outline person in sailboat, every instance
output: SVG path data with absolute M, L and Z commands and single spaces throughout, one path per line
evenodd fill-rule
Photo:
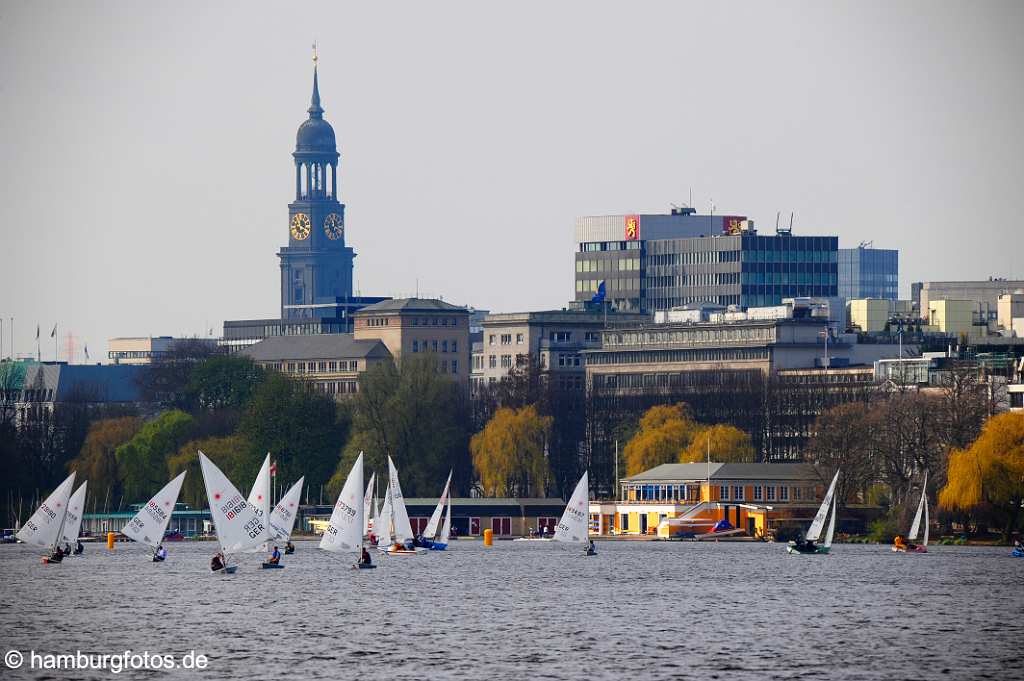
M 267 562 L 271 564 L 277 564 L 280 562 L 281 556 L 278 546 L 274 546 L 273 551 Z
M 217 572 L 225 567 L 225 563 L 224 558 L 222 553 L 218 552 L 213 557 L 211 560 L 211 571 Z
M 596 555 L 596 547 L 594 541 L 590 539 L 587 546 L 586 551 L 586 555 Z
M 359 564 L 364 565 L 371 565 L 371 557 L 365 546 L 364 548 L 363 546 L 359 560 Z
M 50 558 L 51 562 L 60 562 L 66 554 L 64 550 L 60 546 L 56 546 Z
M 814 552 L 816 550 L 816 546 L 814 540 L 806 539 L 803 535 L 799 535 L 795 541 L 795 547 L 799 552 L 810 553 Z
M 72 550 L 69 543 L 65 542 L 63 550 L 64 555 L 70 555 L 72 554 Z
M 167 552 L 165 548 L 161 545 L 158 546 L 154 555 L 158 561 L 162 561 L 166 560 Z
M 84 552 L 84 546 L 80 540 L 81 539 L 76 539 L 76 546 L 74 550 L 74 555 L 82 555 Z
M 295 547 L 289 538 L 286 544 L 285 549 L 285 555 L 292 555 L 295 551 Z

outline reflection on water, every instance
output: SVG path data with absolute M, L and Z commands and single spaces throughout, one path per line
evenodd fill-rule
M 112 554 L 99 544 L 88 544 L 86 557 L 44 567 L 30 546 L 0 546 L 0 648 L 50 653 L 143 651 L 180 655 L 194 649 L 211 659 L 207 672 L 76 674 L 73 678 L 124 678 L 467 679 L 777 679 L 1022 678 L 1024 559 L 1011 558 L 1006 548 L 936 547 L 927 555 L 892 554 L 887 547 L 838 545 L 831 556 L 788 556 L 780 544 L 598 542 L 599 556 L 585 559 L 581 550 L 548 543 L 498 542 L 491 548 L 466 540 L 453 542 L 448 552 L 378 559 L 377 571 L 350 570 L 351 558 L 319 552 L 314 542 L 298 542 L 297 554 L 285 557 L 286 570 L 259 571 L 260 555 L 241 556 L 239 573 L 230 577 L 208 573 L 212 542 L 170 544 L 167 564 L 152 564 L 144 548 L 120 543 Z M 4 678 L 39 678 L 22 670 L 17 676 L 4 670 Z

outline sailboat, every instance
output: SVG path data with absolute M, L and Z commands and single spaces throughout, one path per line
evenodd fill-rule
M 46 499 L 15 536 L 21 542 L 35 546 L 48 548 L 49 554 L 41 559 L 44 564 L 61 563 L 62 557 L 54 554 L 62 537 L 63 527 L 67 514 L 67 509 L 75 479 L 75 473 L 71 473 Z
M 123 528 L 120 532 L 132 540 L 143 544 L 153 549 L 152 562 L 163 562 L 164 558 L 157 554 L 161 544 L 179 495 L 186 473 L 185 471 L 166 484 Z
M 387 496 L 385 503 L 389 511 L 382 519 L 384 526 L 387 530 L 384 536 L 389 540 L 382 546 L 379 542 L 378 548 L 382 548 L 390 555 L 413 555 L 425 549 L 417 549 L 414 545 L 414 537 L 404 500 L 397 471 L 390 456 L 388 456 L 389 474 L 389 480 Z
M 228 574 L 234 574 L 238 566 L 228 566 L 227 561 L 230 553 L 247 552 L 265 542 L 266 530 L 265 525 L 256 512 L 217 466 L 199 450 L 199 457 L 211 513 L 223 557 L 223 567 L 218 570 Z
M 589 491 L 588 472 L 585 471 L 568 502 L 562 516 L 555 529 L 553 541 L 586 545 L 586 555 L 590 556 L 596 554 L 589 537 Z
M 927 547 L 929 536 L 929 521 L 927 501 L 927 471 L 922 486 L 922 493 L 917 510 L 905 544 L 899 536 L 891 549 L 895 552 L 916 553 L 927 553 Z M 913 542 L 917 539 L 921 525 L 922 516 L 924 521 L 923 538 L 922 544 L 916 546 Z
M 422 535 L 422 545 L 431 550 L 446 550 L 450 528 L 450 501 L 449 496 L 452 473 L 450 472 L 447 481 L 436 507 L 432 514 Z M 448 510 L 448 528 L 441 526 L 442 514 L 446 506 Z
M 272 540 L 290 542 L 290 537 L 293 531 L 304 482 L 304 475 L 295 483 L 273 508 L 269 515 L 269 530 Z M 285 554 L 294 553 L 294 547 L 290 550 L 286 547 Z
M 787 552 L 794 554 L 810 555 L 815 554 L 829 554 L 835 528 L 837 508 L 837 498 L 835 494 L 836 484 L 840 473 L 838 469 L 835 475 L 806 535 L 804 540 L 791 542 L 787 546 Z M 831 510 L 831 514 L 824 543 L 820 545 L 815 544 L 819 537 L 826 518 Z
M 269 523 L 271 492 L 270 457 L 268 452 L 262 465 L 248 497 L 247 502 L 264 526 L 263 543 L 247 552 L 266 551 L 268 547 L 267 545 L 272 539 L 270 532 Z
M 338 497 L 329 522 L 323 533 L 319 547 L 324 550 L 339 553 L 352 551 L 356 553 L 357 557 L 361 555 L 363 546 L 364 508 L 359 499 L 359 493 L 363 491 L 363 453 L 361 452 L 352 468 Z M 372 563 L 364 563 L 358 560 L 353 567 L 367 569 L 375 567 Z
M 375 480 L 375 471 L 371 476 L 369 483 L 367 484 L 363 499 L 363 536 L 369 538 L 371 517 L 374 511 L 373 502 L 373 496 Z
M 80 544 L 78 540 L 81 528 L 85 504 L 87 481 L 78 488 L 70 498 L 67 506 L 66 517 L 62 532 L 61 543 L 69 547 L 72 555 L 79 556 L 83 553 L 79 549 Z

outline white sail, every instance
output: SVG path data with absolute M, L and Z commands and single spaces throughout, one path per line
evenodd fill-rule
M 162 541 L 180 492 L 186 472 L 182 472 L 167 484 L 126 524 L 121 533 L 133 540 L 155 549 Z
M 923 546 L 927 547 L 929 539 L 929 521 L 928 508 L 926 496 L 926 487 L 923 493 L 924 505 L 924 515 Z
M 451 499 L 449 498 L 444 520 L 441 529 L 440 533 L 437 538 L 438 543 L 447 545 L 450 539 L 451 517 Z
M 372 529 L 375 536 L 380 536 L 380 525 L 381 509 L 375 498 L 374 503 L 373 512 L 373 516 Z
M 364 513 L 363 528 L 363 535 L 366 536 L 369 532 L 369 525 L 373 508 L 372 508 L 375 479 L 375 473 L 372 473 L 369 483 L 367 485 L 363 500 L 363 509 Z
M 210 508 L 210 512 L 215 526 L 219 543 L 226 554 L 250 550 L 264 542 L 267 536 L 266 528 L 263 522 L 221 470 L 200 451 L 199 456 Z
M 393 540 L 394 534 L 393 527 L 392 496 L 390 482 L 385 491 L 385 496 L 384 501 L 374 525 L 374 532 L 378 539 L 379 545 L 389 545 Z
M 247 502 L 264 526 L 264 533 L 262 539 L 264 543 L 272 540 L 269 522 L 271 494 L 270 456 L 268 452 L 262 465 L 248 497 Z M 265 548 L 261 545 L 248 549 L 252 552 Z
M 388 459 L 389 467 L 389 483 L 391 490 L 392 515 L 395 539 L 399 544 L 414 538 L 411 526 L 400 485 L 397 471 L 389 455 Z
M 588 530 L 589 522 L 589 493 L 588 472 L 584 472 L 571 497 L 555 530 L 554 540 L 565 542 L 586 542 L 589 538 Z
M 824 547 L 830 547 L 833 539 L 837 513 L 837 497 L 833 495 L 833 500 L 831 512 L 831 515 L 824 542 Z
M 834 495 L 839 473 L 838 469 L 836 473 L 805 537 L 808 541 L 817 541 L 820 535 Z
M 273 540 L 289 540 L 294 527 L 304 482 L 304 477 L 301 477 L 278 502 L 270 513 L 268 522 L 270 535 Z
M 335 505 L 328 525 L 325 529 L 320 544 L 320 548 L 331 552 L 356 551 L 361 547 L 363 534 L 363 505 L 360 498 L 360 492 L 363 492 L 363 454 L 360 453 L 348 476 Z
M 70 498 L 67 507 L 67 512 L 65 521 L 62 530 L 61 542 L 69 544 L 73 549 L 77 542 L 80 532 L 85 506 L 87 484 L 87 480 L 78 488 Z
M 927 473 L 926 472 L 922 488 L 922 492 L 915 516 L 907 538 L 910 541 L 914 541 L 917 539 L 920 528 L 921 521 L 926 502 Z
M 448 498 L 452 473 L 450 472 L 447 481 L 437 505 L 430 518 L 424 531 L 423 536 L 430 539 L 434 538 L 437 533 L 438 527 L 441 521 L 442 513 Z
M 53 549 L 60 538 L 75 477 L 75 473 L 71 473 L 48 497 L 17 533 L 17 539 L 27 544 Z

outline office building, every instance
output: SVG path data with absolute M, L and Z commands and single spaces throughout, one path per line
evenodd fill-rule
M 122 337 L 108 339 L 108 357 L 113 364 L 144 365 L 173 356 L 177 353 L 190 353 L 194 355 L 217 352 L 219 344 L 215 338 L 175 338 L 167 336 L 155 337 Z
M 858 299 L 871 298 L 893 300 L 898 299 L 898 250 L 893 250 L 872 248 L 868 245 L 862 245 L 856 248 L 838 249 L 838 296 L 847 299 Z
M 918 303 L 918 309 L 922 318 L 926 320 L 930 318 L 930 302 L 940 300 L 948 300 L 969 301 L 972 305 L 972 310 L 978 321 L 997 323 L 998 314 L 998 296 L 1024 288 L 1024 281 L 991 278 L 983 281 L 938 281 L 916 282 L 911 285 L 911 299 Z
M 580 217 L 575 224 L 575 301 L 589 301 L 605 284 L 605 302 L 618 311 L 651 313 L 697 302 L 748 307 L 777 305 L 786 297 L 837 297 L 837 236 L 795 236 L 781 229 L 776 235 L 759 235 L 745 216 L 696 215 L 691 208 L 674 209 L 670 214 L 644 214 Z
M 240 354 L 250 357 L 260 366 L 278 371 L 307 382 L 325 394 L 338 398 L 358 393 L 358 375 L 378 363 L 391 360 L 392 356 L 382 341 L 374 339 L 366 340 L 355 340 L 351 334 L 326 334 L 318 335 L 268 338 L 241 350 Z

